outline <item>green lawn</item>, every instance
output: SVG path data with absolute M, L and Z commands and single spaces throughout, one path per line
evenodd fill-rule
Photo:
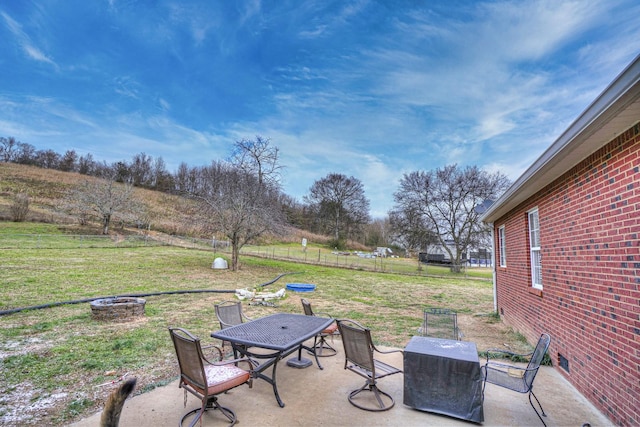
M 316 291 L 303 295 L 313 301 L 315 311 L 328 311 L 335 317 L 353 318 L 371 327 L 379 344 L 403 347 L 421 323 L 422 310 L 426 307 L 449 307 L 463 314 L 490 313 L 493 307 L 491 282 L 457 277 L 438 278 L 338 268 L 243 256 L 241 271 L 212 270 L 214 253 L 207 251 L 166 246 L 112 247 L 74 247 L 50 249 L 0 249 L 2 286 L 0 293 L 0 310 L 87 298 L 122 294 L 207 289 L 212 293 L 148 296 L 145 318 L 129 323 L 109 323 L 92 320 L 88 303 L 65 305 L 39 310 L 24 311 L 0 317 L 0 390 L 0 425 L 11 413 L 12 401 L 19 398 L 34 402 L 72 390 L 49 410 L 53 425 L 63 425 L 76 418 L 97 410 L 97 386 L 126 373 L 139 377 L 138 390 L 147 390 L 175 379 L 175 358 L 167 330 L 170 325 L 184 327 L 208 341 L 211 330 L 219 329 L 214 312 L 214 303 L 233 298 L 234 289 L 257 286 L 283 273 L 298 273 L 283 278 L 268 287 L 271 291 L 279 289 L 289 282 L 304 282 L 316 284 Z M 278 311 L 301 313 L 300 295 L 289 292 L 276 308 L 244 304 L 248 316 L 258 317 Z M 5 235 L 16 236 L 19 226 L 0 227 L 0 248 Z M 53 233 L 56 229 L 43 225 L 28 225 L 34 229 L 22 233 Z M 42 425 L 42 419 L 21 420 L 22 425 Z

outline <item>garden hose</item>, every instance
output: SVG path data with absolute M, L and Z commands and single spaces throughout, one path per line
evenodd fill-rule
M 0 311 L 0 316 L 3 316 L 23 311 L 49 308 L 62 305 L 67 305 L 91 302 L 95 300 L 116 298 L 123 297 L 141 297 L 165 295 L 180 294 L 205 293 L 235 293 L 237 290 L 220 290 L 202 289 L 200 290 L 181 290 L 131 294 L 124 294 L 113 296 L 105 296 L 88 298 L 65 301 L 17 308 Z M 301 274 L 299 273 L 284 273 L 279 275 L 274 279 L 257 286 L 264 287 L 274 283 L 282 277 L 291 274 Z

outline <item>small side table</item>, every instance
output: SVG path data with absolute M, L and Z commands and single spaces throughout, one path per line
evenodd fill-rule
M 472 342 L 414 336 L 404 349 L 404 390 L 403 401 L 405 405 L 419 410 L 437 413 L 478 423 L 484 422 L 482 398 L 482 378 L 476 345 Z

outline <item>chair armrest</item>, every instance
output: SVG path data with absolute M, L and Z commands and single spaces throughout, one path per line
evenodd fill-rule
M 320 317 L 333 318 L 329 313 L 325 312 L 314 312 L 314 316 Z
M 217 350 L 218 361 L 223 359 L 223 354 L 222 349 L 218 346 L 214 344 L 209 344 L 211 345 L 201 346 L 201 348 L 204 354 L 204 350 L 214 349 Z M 214 364 L 208 360 L 208 358 L 203 355 L 204 360 L 210 364 Z
M 235 326 L 234 324 L 230 324 L 225 322 L 222 320 L 218 319 L 220 323 L 222 328 L 225 328 Z
M 491 358 L 490 354 L 492 353 L 496 354 L 496 353 L 503 356 L 503 358 L 513 358 L 515 357 L 526 358 L 530 357 L 533 353 L 534 352 L 523 354 L 521 354 L 505 350 L 499 349 L 488 349 L 486 352 L 486 358 L 487 364 Z M 496 358 L 494 355 L 494 359 Z
M 489 362 L 485 365 L 493 369 L 499 368 L 506 369 L 515 369 L 525 371 L 528 369 L 525 367 L 520 367 L 515 365 L 497 362 Z
M 253 370 L 255 366 L 253 361 L 250 358 L 244 357 L 243 358 L 233 359 L 222 360 L 217 362 L 211 363 L 212 365 L 217 366 L 222 366 L 230 364 L 235 364 L 239 363 L 244 362 L 248 363 L 250 367 L 250 370 Z
M 484 369 L 487 370 L 500 371 L 509 376 L 515 378 L 523 378 L 526 373 L 538 370 L 538 367 L 530 368 L 496 362 L 488 362 L 484 365 Z
M 403 350 L 399 349 L 389 350 L 382 350 L 378 349 L 375 345 L 372 345 L 373 349 L 377 352 L 383 354 L 399 353 L 403 353 Z

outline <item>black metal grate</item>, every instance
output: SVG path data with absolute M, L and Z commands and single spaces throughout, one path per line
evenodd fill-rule
M 569 362 L 562 354 L 558 354 L 560 368 L 561 366 L 566 372 L 570 372 L 569 367 Z

